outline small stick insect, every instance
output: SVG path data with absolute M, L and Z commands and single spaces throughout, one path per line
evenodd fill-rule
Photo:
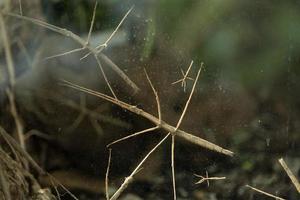
M 201 178 L 200 180 L 195 183 L 196 184 L 200 184 L 206 181 L 207 183 L 208 188 L 210 184 L 209 180 L 223 180 L 227 178 L 225 177 L 210 177 L 209 178 L 208 173 L 206 170 L 206 176 L 202 176 L 200 175 L 194 174 L 196 177 Z
M 188 76 L 188 75 L 193 64 L 193 60 L 192 60 L 185 74 L 184 71 L 181 69 L 180 68 L 183 78 L 176 81 L 171 84 L 174 85 L 181 82 L 181 86 L 183 87 L 184 92 L 186 92 L 187 80 L 195 81 L 194 80 L 194 79 Z M 203 65 L 203 63 L 201 63 L 201 68 Z

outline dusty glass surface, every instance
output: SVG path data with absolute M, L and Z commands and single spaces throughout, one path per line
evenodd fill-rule
M 298 1 L 235 1 L 203 0 L 195 1 L 163 0 L 99 1 L 95 8 L 95 1 L 46 0 L 36 1 L 30 5 L 27 1 L 12 1 L 9 7 L 2 5 L 4 25 L 8 38 L 2 30 L 0 49 L 0 125 L 20 143 L 42 168 L 54 176 L 80 199 L 105 199 L 106 192 L 104 181 L 108 180 L 108 196 L 114 199 L 120 190 L 120 199 L 186 199 L 265 199 L 270 198 L 299 199 L 297 180 L 292 181 L 287 166 L 298 181 L 300 173 L 299 133 L 300 125 L 300 88 L 299 67 L 300 41 L 300 5 Z M 57 195 L 49 178 L 37 179 L 41 187 L 52 188 L 53 195 Z M 109 149 L 112 149 L 109 169 L 107 174 Z M 72 195 L 65 194 L 60 199 L 73 199 Z M 64 188 L 58 187 L 60 195 L 65 193 Z M 9 62 L 9 50 L 13 63 Z M 129 135 L 133 137 L 117 141 Z M 282 157 L 286 165 L 279 162 Z

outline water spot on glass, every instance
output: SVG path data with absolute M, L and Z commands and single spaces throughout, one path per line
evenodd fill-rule
M 270 144 L 270 138 L 267 138 L 266 140 L 266 144 L 269 148 Z

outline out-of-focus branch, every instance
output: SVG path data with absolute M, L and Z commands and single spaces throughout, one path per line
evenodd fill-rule
M 278 160 L 281 165 L 291 180 L 296 189 L 297 189 L 298 193 L 300 193 L 300 186 L 299 182 L 296 177 L 289 168 L 283 159 L 284 158 L 281 158 Z
M 3 17 L 1 10 L 0 12 L 0 27 L 5 54 L 6 61 L 7 65 L 10 88 L 7 88 L 6 92 L 7 94 L 10 106 L 10 110 L 15 122 L 17 135 L 20 146 L 25 150 L 26 150 L 26 146 L 24 136 L 24 130 L 23 126 L 22 121 L 18 113 L 17 108 L 15 102 L 14 85 L 15 87 L 15 71 L 13 59 L 10 46 L 10 38 L 8 37 L 8 33 L 6 27 L 5 21 Z

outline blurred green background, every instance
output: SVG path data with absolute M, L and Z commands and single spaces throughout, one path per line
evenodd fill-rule
M 300 14 L 299 9 L 300 5 L 298 1 L 251 1 L 189 0 L 184 1 L 178 0 L 123 1 L 114 0 L 99 2 L 96 18 L 96 30 L 112 29 L 118 24 L 119 20 L 131 6 L 135 6 L 134 10 L 125 23 L 125 28 L 132 29 L 142 29 L 140 33 L 144 39 L 144 54 L 153 48 L 153 40 L 166 40 L 171 48 L 175 47 L 182 55 L 197 61 L 205 61 L 208 74 L 217 78 L 221 76 L 238 82 L 248 89 L 258 94 L 264 98 L 280 88 L 282 92 L 291 92 L 282 96 L 294 95 L 297 88 L 297 79 L 299 59 L 300 27 Z M 44 9 L 49 21 L 56 24 L 81 33 L 87 33 L 94 1 L 85 1 L 81 0 L 71 1 L 51 0 L 53 1 L 44 1 Z

